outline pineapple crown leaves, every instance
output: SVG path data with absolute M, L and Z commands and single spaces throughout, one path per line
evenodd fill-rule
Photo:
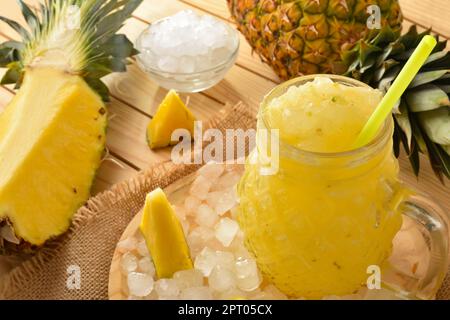
M 130 58 L 138 53 L 129 39 L 124 35 L 117 33 L 136 8 L 141 4 L 142 0 L 47 0 L 39 5 L 39 9 L 31 8 L 21 0 L 17 0 L 29 28 L 22 26 L 16 22 L 4 17 L 0 17 L 0 21 L 6 23 L 22 36 L 22 42 L 14 41 L 8 41 L 0 45 L 0 67 L 9 68 L 0 84 L 16 84 L 16 88 L 20 88 L 27 67 L 44 66 L 52 66 L 83 77 L 88 84 L 101 96 L 104 101 L 109 101 L 109 90 L 100 79 L 113 72 L 125 72 Z
M 443 182 L 445 176 L 450 179 L 450 58 L 450 52 L 446 52 L 447 41 L 440 41 L 437 35 L 438 44 L 431 55 L 399 102 L 394 114 L 396 126 L 394 134 L 394 144 L 396 156 L 400 154 L 400 144 L 403 146 L 409 157 L 414 172 L 418 176 L 420 169 L 420 153 L 428 154 L 432 167 L 439 179 Z M 407 33 L 401 36 L 388 27 L 370 34 L 368 38 L 357 43 L 353 49 L 343 54 L 343 61 L 349 66 L 346 75 L 362 81 L 384 92 L 388 90 L 411 55 L 424 36 L 431 34 L 431 29 L 418 34 L 416 26 L 412 26 Z

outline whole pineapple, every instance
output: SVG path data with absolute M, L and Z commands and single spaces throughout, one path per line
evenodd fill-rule
M 33 10 L 21 0 L 18 0 L 28 28 L 1 16 L 0 20 L 8 24 L 22 36 L 24 42 L 8 41 L 0 45 L 0 67 L 8 69 L 0 84 L 16 84 L 17 93 L 0 116 L 0 253 L 33 250 L 65 232 L 70 226 L 73 215 L 85 202 L 89 196 L 92 183 L 103 156 L 106 138 L 108 89 L 99 79 L 112 72 L 125 71 L 128 58 L 136 53 L 132 43 L 125 36 L 116 33 L 142 0 L 47 0 L 40 5 L 40 10 Z
M 260 56 L 264 62 L 268 63 L 282 80 L 306 74 L 325 73 L 341 73 L 345 71 L 345 66 L 341 63 L 341 54 L 353 47 L 355 43 L 369 34 L 367 23 L 370 16 L 368 10 L 371 5 L 377 5 L 381 10 L 381 26 L 389 25 L 393 30 L 401 30 L 402 17 L 398 0 L 227 0 L 232 15 L 236 22 L 238 27 L 253 48 Z

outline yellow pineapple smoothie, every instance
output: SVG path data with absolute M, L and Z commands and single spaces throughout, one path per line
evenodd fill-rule
M 381 93 L 353 80 L 337 76 L 299 77 L 277 87 L 267 96 L 262 104 L 258 121 L 258 130 L 269 129 L 279 129 L 280 140 L 279 171 L 272 175 L 261 175 L 260 154 L 262 149 L 261 141 L 257 141 L 257 147 L 248 158 L 244 175 L 238 186 L 240 201 L 239 221 L 244 232 L 246 244 L 257 260 L 259 266 L 267 280 L 291 297 L 315 298 L 331 295 L 348 295 L 361 288 L 369 279 L 368 267 L 374 265 L 381 267 L 391 251 L 392 241 L 401 226 L 401 204 L 408 194 L 398 179 L 399 166 L 392 152 L 393 123 L 389 120 L 372 144 L 357 150 L 350 149 L 362 128 L 382 97 Z

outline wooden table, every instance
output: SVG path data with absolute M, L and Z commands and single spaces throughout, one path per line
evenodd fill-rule
M 159 162 L 169 160 L 170 150 L 151 151 L 145 141 L 145 130 L 157 107 L 167 92 L 151 80 L 133 62 L 127 73 L 110 75 L 106 79 L 112 94 L 112 101 L 109 107 L 112 116 L 108 132 L 107 146 L 113 161 L 105 161 L 102 165 L 95 183 L 94 194 L 104 191 L 114 184 L 132 177 L 139 171 Z M 262 63 L 257 56 L 253 55 L 250 47 L 241 35 L 241 50 L 236 64 L 220 84 L 204 92 L 190 95 L 190 107 L 199 119 L 206 120 L 218 115 L 226 108 L 226 104 L 234 104 L 241 101 L 253 106 L 258 105 L 264 95 L 280 81 L 269 67 Z M 134 41 L 140 33 L 151 22 L 185 9 L 191 9 L 200 13 L 213 15 L 227 22 L 230 16 L 226 4 L 226 0 L 145 0 L 124 26 L 122 32 L 128 35 Z M 450 14 L 449 0 L 400 0 L 405 18 L 405 30 L 413 23 L 418 24 L 421 29 L 431 27 L 444 38 L 450 39 L 450 25 L 448 21 Z M 407 159 L 403 156 L 400 160 L 402 171 L 402 179 L 429 194 L 450 213 L 450 188 L 442 186 L 435 177 L 426 159 L 423 159 L 420 179 L 418 181 L 413 174 Z M 0 6 L 0 14 L 16 21 L 25 23 L 15 0 L 2 0 Z M 0 113 L 15 94 L 11 87 L 0 86 Z M 17 38 L 17 34 L 4 24 L 0 24 L 0 41 Z M 35 6 L 39 0 L 27 0 L 26 2 Z M 0 76 L 5 72 L 1 69 Z

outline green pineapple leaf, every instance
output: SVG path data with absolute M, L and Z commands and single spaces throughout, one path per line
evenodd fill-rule
M 414 79 L 410 85 L 409 88 L 414 88 L 420 86 L 424 84 L 430 83 L 434 81 L 443 77 L 450 70 L 436 70 L 438 71 L 423 72 L 419 73 Z
M 37 27 L 40 29 L 40 25 L 41 26 L 38 18 L 36 15 L 30 8 L 27 4 L 25 4 L 23 0 L 19 0 L 17 1 L 22 12 L 22 14 L 29 26 L 33 29 Z
M 130 58 L 138 53 L 133 44 L 125 35 L 116 34 L 137 7 L 141 4 L 143 0 L 48 0 L 39 4 L 40 12 L 36 12 L 22 0 L 17 1 L 30 30 L 7 18 L 0 17 L 0 21 L 5 22 L 22 36 L 22 43 L 10 41 L 0 45 L 0 66 L 9 68 L 3 79 L 3 83 L 16 83 L 16 87 L 20 86 L 25 68 L 30 65 L 37 67 L 39 63 L 46 64 L 45 59 L 49 59 L 62 61 L 58 66 L 67 72 L 80 75 L 101 95 L 103 100 L 108 101 L 108 91 L 106 87 L 99 79 L 113 72 L 125 72 Z M 72 21 L 67 17 L 73 17 L 74 27 L 66 26 L 66 21 Z M 47 56 L 47 51 L 53 51 Z
M 18 23 L 5 17 L 0 16 L 0 21 L 2 21 L 9 25 L 12 29 L 18 33 L 25 39 L 29 39 L 30 37 L 30 35 L 26 29 L 24 28 Z
M 416 112 L 420 112 L 434 110 L 444 106 L 449 106 L 450 102 L 449 98 L 445 91 L 444 91 L 437 86 L 432 84 L 428 84 L 419 87 L 414 91 L 409 91 L 405 94 L 405 98 L 411 111 Z

